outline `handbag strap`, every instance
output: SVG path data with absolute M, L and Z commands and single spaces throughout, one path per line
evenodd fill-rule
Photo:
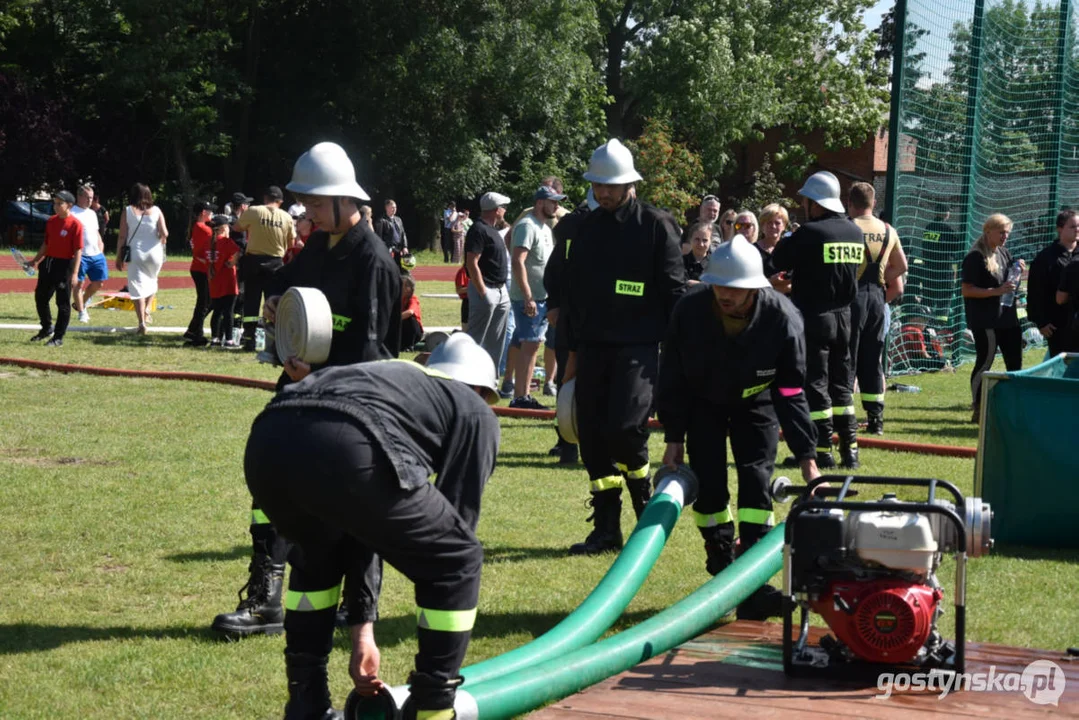
M 145 212 L 140 218 L 139 222 L 136 226 L 134 230 L 132 230 L 129 236 L 125 242 L 125 246 L 130 244 L 131 240 L 135 234 L 138 230 L 146 216 Z

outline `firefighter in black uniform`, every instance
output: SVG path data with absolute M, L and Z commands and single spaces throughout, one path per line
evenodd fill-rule
M 1056 221 L 1058 240 L 1039 252 L 1031 264 L 1028 276 L 1027 311 L 1029 319 L 1047 340 L 1049 353 L 1053 356 L 1068 351 L 1071 331 L 1068 307 L 1056 303 L 1056 295 L 1064 268 L 1079 257 L 1077 242 L 1079 238 L 1079 216 L 1074 210 L 1066 209 L 1058 214 Z
M 358 693 L 368 696 L 385 688 L 379 677 L 379 655 L 373 632 L 381 583 L 381 558 L 415 583 L 419 647 L 405 717 L 428 717 L 442 709 L 449 718 L 477 607 L 483 551 L 475 533 L 482 491 L 495 466 L 500 426 L 487 404 L 498 400 L 494 365 L 487 353 L 465 333 L 457 333 L 433 351 L 426 368 L 413 362 L 396 360 L 325 368 L 283 389 L 254 421 L 245 456 L 245 477 L 254 499 L 293 545 L 284 625 L 289 696 L 285 719 L 334 718 L 327 680 L 327 660 L 333 644 L 335 614 L 344 574 L 352 637 L 350 673 Z M 433 486 L 427 479 L 437 473 Z
M 598 207 L 590 188 L 586 200 L 577 206 L 574 210 L 561 218 L 552 231 L 555 242 L 554 248 L 545 268 L 543 282 L 548 295 L 547 313 L 548 321 L 557 326 L 562 300 L 563 284 L 562 280 L 565 266 L 573 239 L 578 235 L 582 221 L 587 214 Z M 557 372 L 554 381 L 557 388 L 562 386 L 568 354 L 568 345 L 565 332 L 555 332 L 555 347 Z M 559 464 L 571 465 L 578 461 L 578 448 L 576 444 L 568 442 L 559 432 L 556 423 L 557 444 L 549 453 L 559 457 Z
M 590 182 L 599 208 L 585 216 L 571 246 L 565 271 L 559 333 L 565 332 L 569 351 L 564 381 L 575 377 L 579 449 L 591 481 L 594 528 L 585 541 L 570 547 L 571 554 L 593 554 L 622 548 L 621 493 L 626 486 L 638 518 L 651 496 L 647 423 L 652 410 L 652 393 L 658 370 L 658 352 L 672 309 L 685 290 L 679 227 L 671 215 L 635 199 L 634 183 L 642 179 L 634 168 L 631 152 L 615 138 L 595 150 L 584 178 Z
M 741 551 L 747 550 L 775 525 L 769 485 L 775 461 L 780 425 L 807 481 L 820 476 L 816 463 L 816 434 L 803 388 L 805 377 L 805 339 L 801 314 L 787 298 L 770 287 L 758 251 L 739 234 L 713 252 L 707 270 L 700 280 L 705 289 L 691 291 L 675 308 L 666 337 L 657 392 L 657 408 L 667 444 L 663 464 L 673 468 L 684 461 L 687 436 L 689 463 L 700 482 L 699 494 L 692 511 L 706 546 L 706 570 L 715 576 L 734 561 L 735 526 L 729 503 L 726 439 L 729 435 L 738 478 L 738 521 Z M 738 618 L 760 620 L 779 614 L 781 594 L 766 584 L 738 608 Z
M 852 396 L 854 380 L 850 355 L 851 306 L 857 291 L 857 273 L 864 257 L 864 243 L 861 229 L 845 216 L 838 179 L 830 172 L 818 172 L 811 176 L 800 190 L 807 222 L 790 236 L 781 240 L 773 252 L 773 264 L 779 271 L 793 271 L 792 300 L 803 315 L 806 333 L 807 371 L 806 391 L 812 418 L 817 426 L 817 465 L 823 469 L 836 467 L 832 451 L 833 418 L 840 445 L 841 465 L 846 468 L 858 468 L 857 425 Z
M 857 295 L 851 307 L 851 330 L 850 353 L 858 383 L 863 407 L 867 414 L 867 433 L 882 435 L 885 393 L 882 360 L 885 340 L 884 329 L 886 304 L 901 291 L 902 276 L 907 270 L 907 262 L 898 236 L 894 228 L 874 216 L 875 192 L 872 185 L 863 182 L 853 183 L 849 192 L 848 205 L 851 219 L 862 230 L 865 257 L 859 269 Z
M 319 143 L 297 161 L 289 188 L 307 208 L 307 215 L 321 229 L 311 235 L 302 253 L 268 280 L 264 312 L 271 321 L 280 295 L 290 287 L 312 287 L 324 292 L 333 314 L 333 337 L 327 366 L 395 358 L 399 350 L 401 289 L 400 274 L 385 245 L 360 218 L 358 205 L 370 196 L 356 183 L 353 165 L 342 148 L 332 143 Z M 287 546 L 257 502 L 253 505 L 250 529 L 253 547 L 249 581 L 241 591 L 241 600 L 235 612 L 217 615 L 211 628 L 230 636 L 280 632 L 282 625 L 281 594 Z M 317 369 L 295 359 L 289 359 L 278 382 L 278 390 Z

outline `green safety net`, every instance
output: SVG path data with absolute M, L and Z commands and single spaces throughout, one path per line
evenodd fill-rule
M 902 238 L 910 266 L 905 296 L 894 310 L 886 351 L 888 374 L 920 373 L 973 359 L 973 340 L 965 325 L 958 270 L 990 213 L 1004 213 L 1015 223 L 1007 245 L 1015 256 L 1030 262 L 1041 248 L 1056 240 L 1055 217 L 1062 207 L 1079 207 L 1079 57 L 1075 43 L 1078 0 L 1064 0 L 1055 4 L 1027 4 L 1010 0 L 908 0 L 897 5 L 897 26 L 903 28 L 896 45 L 899 72 L 894 86 L 892 129 L 898 140 L 888 191 L 892 222 Z M 1019 311 L 1028 345 L 1045 344 L 1037 330 L 1025 318 L 1023 287 L 1020 292 Z

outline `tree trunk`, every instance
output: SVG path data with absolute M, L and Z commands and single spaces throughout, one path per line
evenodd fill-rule
M 226 177 L 226 196 L 230 196 L 233 192 L 239 191 L 254 195 L 253 189 L 244 187 L 250 149 L 251 123 L 253 97 L 247 96 L 242 101 L 239 120 L 235 134 L 235 142 Z M 244 80 L 250 91 L 257 87 L 257 75 L 260 37 L 258 18 L 258 0 L 253 0 L 250 4 L 245 43 L 245 63 Z
M 190 238 L 192 219 L 190 210 L 195 200 L 194 186 L 192 180 L 183 143 L 178 134 L 174 130 L 172 138 L 172 148 L 178 179 L 180 183 L 183 207 L 185 209 L 186 223 L 183 238 Z

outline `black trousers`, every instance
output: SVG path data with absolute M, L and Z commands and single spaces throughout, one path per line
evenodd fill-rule
M 240 259 L 240 271 L 243 282 L 243 340 L 254 341 L 264 294 L 266 288 L 273 273 L 284 265 L 282 258 L 273 256 L 244 254 Z
M 863 407 L 869 416 L 879 418 L 883 416 L 885 396 L 882 361 L 884 346 L 883 332 L 886 306 L 883 287 L 875 285 L 861 285 L 851 309 L 850 354 L 861 395 Z
M 471 620 L 477 607 L 483 551 L 473 529 L 478 518 L 478 494 L 448 487 L 447 494 L 462 506 L 459 511 L 444 494 L 428 483 L 414 489 L 402 489 L 384 453 L 353 419 L 336 411 L 319 409 L 291 409 L 263 415 L 254 423 L 245 454 L 245 476 L 254 500 L 283 535 L 296 544 L 289 556 L 292 565 L 285 614 L 286 653 L 311 653 L 327 655 L 332 646 L 336 597 L 332 594 L 359 553 L 375 553 L 414 582 L 417 607 L 419 651 L 416 657 L 416 671 L 445 683 L 458 677 L 471 634 Z M 413 683 L 412 695 L 420 709 L 452 708 L 454 691 Z
M 212 299 L 211 333 L 212 337 L 219 338 L 223 343 L 232 338 L 232 317 L 236 298 L 235 294 Z
M 850 354 L 851 311 L 849 307 L 823 313 L 803 313 L 806 335 L 806 393 L 811 415 L 818 429 L 818 452 L 830 452 L 834 416 L 840 417 L 834 423 L 842 436 L 844 431 L 849 432 L 849 425 L 856 425 L 852 395 L 854 377 Z
M 779 437 L 779 425 L 774 409 L 769 402 L 723 408 L 703 403 L 694 406 L 687 432 L 688 463 L 700 481 L 698 497 L 693 506 L 695 520 L 701 529 L 733 523 L 734 519 L 730 512 L 726 446 L 728 436 L 734 458 L 738 485 L 737 518 L 744 548 L 754 543 L 774 526 L 770 488 Z
M 424 334 L 419 322 L 415 317 L 411 317 L 402 321 L 401 325 L 400 346 L 401 350 L 407 350 L 412 348 L 422 339 Z
M 450 261 L 453 249 L 453 239 L 451 230 L 443 225 L 441 231 L 441 247 L 443 254 L 445 263 L 451 262 Z
M 1012 328 L 994 329 L 971 329 L 975 343 L 976 357 L 970 381 L 973 407 L 980 408 L 982 375 L 992 367 L 998 347 L 1002 353 L 1007 371 L 1016 371 L 1022 369 L 1022 329 L 1017 326 Z
M 658 346 L 650 344 L 625 346 L 581 346 L 577 352 L 576 398 L 580 453 L 592 484 L 593 492 L 622 487 L 622 474 L 633 476 L 648 467 L 648 422 L 652 407 L 653 391 L 658 372 Z
M 204 321 L 210 309 L 209 282 L 207 273 L 193 270 L 189 272 L 196 288 L 196 300 L 192 318 L 187 329 L 187 333 L 192 339 L 204 338 Z
M 57 304 L 57 316 L 53 338 L 63 339 L 70 321 L 71 307 L 71 294 L 70 277 L 72 266 L 72 259 L 45 257 L 38 269 L 38 280 L 35 290 L 35 303 L 42 329 L 47 332 L 53 325 L 50 304 L 54 296 Z

